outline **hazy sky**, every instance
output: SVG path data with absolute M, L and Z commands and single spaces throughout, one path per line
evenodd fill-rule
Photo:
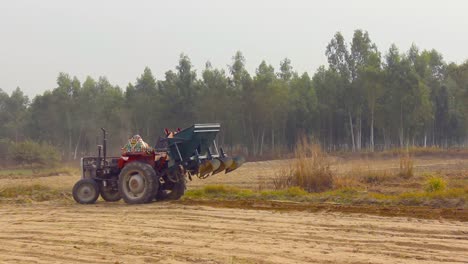
M 326 63 L 325 47 L 336 31 L 341 31 L 349 42 L 355 29 L 366 29 L 379 49 L 385 52 L 393 42 L 405 52 L 414 41 L 421 49 L 435 49 L 442 53 L 446 61 L 460 63 L 468 59 L 468 1 L 432 0 L 381 1 L 373 0 L 353 1 L 349 0 L 337 1 L 238 1 L 202 0 L 182 1 L 82 1 L 44 0 L 40 1 L 0 0 L 0 88 L 9 93 L 19 85 L 30 97 L 56 87 L 56 78 L 59 72 L 66 72 L 82 81 L 89 75 L 93 77 L 107 76 L 111 83 L 119 85 L 123 88 L 141 74 L 145 66 L 149 66 L 158 80 L 163 78 L 165 71 L 174 68 L 181 53 L 188 54 L 199 74 L 203 70 L 206 61 L 210 60 L 213 66 L 225 68 L 237 50 L 242 51 L 247 60 L 247 68 L 252 74 L 263 58 L 277 68 L 282 58 L 289 57 L 296 71 L 313 73 L 321 65 Z

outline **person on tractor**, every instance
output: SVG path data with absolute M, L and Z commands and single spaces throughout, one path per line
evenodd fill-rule
M 154 149 L 151 147 L 145 142 L 143 140 L 139 134 L 132 136 L 124 146 L 122 149 L 122 155 L 132 154 L 145 153 L 150 154 L 154 152 Z

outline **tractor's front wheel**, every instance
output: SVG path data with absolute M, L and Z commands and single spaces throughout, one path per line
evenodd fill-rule
M 100 191 L 99 190 L 99 186 L 98 184 L 95 180 L 88 178 L 84 179 L 82 179 L 77 182 L 74 186 L 72 191 L 74 200 L 79 203 L 82 204 L 91 204 L 95 203 L 99 196 Z
M 121 172 L 119 176 L 119 182 L 118 184 L 119 192 L 125 202 L 131 204 L 138 204 L 150 202 L 153 199 L 155 190 L 159 189 L 159 184 L 157 180 L 156 173 L 152 167 L 148 164 L 140 162 L 131 162 L 124 167 Z

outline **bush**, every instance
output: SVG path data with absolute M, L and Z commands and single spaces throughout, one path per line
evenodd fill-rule
M 445 190 L 447 185 L 446 182 L 443 178 L 439 177 L 431 177 L 427 180 L 426 184 L 426 188 L 425 188 L 427 192 L 440 192 Z
M 295 155 L 294 159 L 288 168 L 281 168 L 273 182 L 276 189 L 283 189 L 296 186 L 299 187 L 308 192 L 318 192 L 330 189 L 333 187 L 333 174 L 330 168 L 330 163 L 326 154 L 322 152 L 319 146 L 310 143 L 307 139 L 303 138 L 296 146 Z
M 32 141 L 29 140 L 14 144 L 11 144 L 9 151 L 9 155 L 10 159 L 18 164 L 23 165 L 27 165 L 39 167 L 51 166 L 55 166 L 60 160 L 60 155 L 58 151 L 52 146 L 44 143 L 42 144 Z

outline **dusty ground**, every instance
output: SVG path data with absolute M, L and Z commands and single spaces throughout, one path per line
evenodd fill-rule
M 462 222 L 443 220 L 426 220 L 396 217 L 391 218 L 359 214 L 288 212 L 280 213 L 271 211 L 216 208 L 165 203 L 131 206 L 121 204 L 106 204 L 102 202 L 92 206 L 45 204 L 24 205 L 20 206 L 10 205 L 0 206 L 0 263 L 431 263 L 435 262 L 468 263 L 468 224 Z
M 302 204 L 285 205 L 289 210 L 279 210 L 275 200 L 261 205 L 225 201 L 231 205 L 189 200 L 177 203 L 154 203 L 145 205 L 129 206 L 121 202 L 113 204 L 100 201 L 95 205 L 82 206 L 66 199 L 64 201 L 36 202 L 15 205 L 13 200 L 0 204 L 0 263 L 431 263 L 435 262 L 468 263 L 468 223 L 448 219 L 466 219 L 459 216 L 460 212 L 466 216 L 466 211 L 424 208 L 415 208 L 414 213 L 422 213 L 424 219 L 409 216 L 413 210 L 408 207 L 406 212 L 378 207 L 374 208 L 333 205 L 317 205 L 312 209 Z M 266 161 L 246 164 L 235 172 L 226 175 L 220 174 L 205 180 L 196 179 L 188 184 L 189 188 L 198 188 L 207 184 L 222 184 L 252 189 L 268 188 L 264 182 L 270 182 L 277 169 L 284 165 L 286 161 Z M 64 175 L 44 177 L 4 175 L 0 177 L 0 191 L 5 187 L 19 185 L 39 184 L 69 193 L 74 183 L 79 179 L 79 175 Z M 460 158 L 419 158 L 414 160 L 416 172 L 441 172 L 450 177 L 452 171 L 465 174 L 468 169 L 468 160 Z M 373 160 L 347 160 L 335 159 L 331 168 L 339 173 L 358 167 L 375 170 L 390 170 L 398 168 L 398 158 Z M 381 215 L 390 215 L 398 217 L 386 217 Z

